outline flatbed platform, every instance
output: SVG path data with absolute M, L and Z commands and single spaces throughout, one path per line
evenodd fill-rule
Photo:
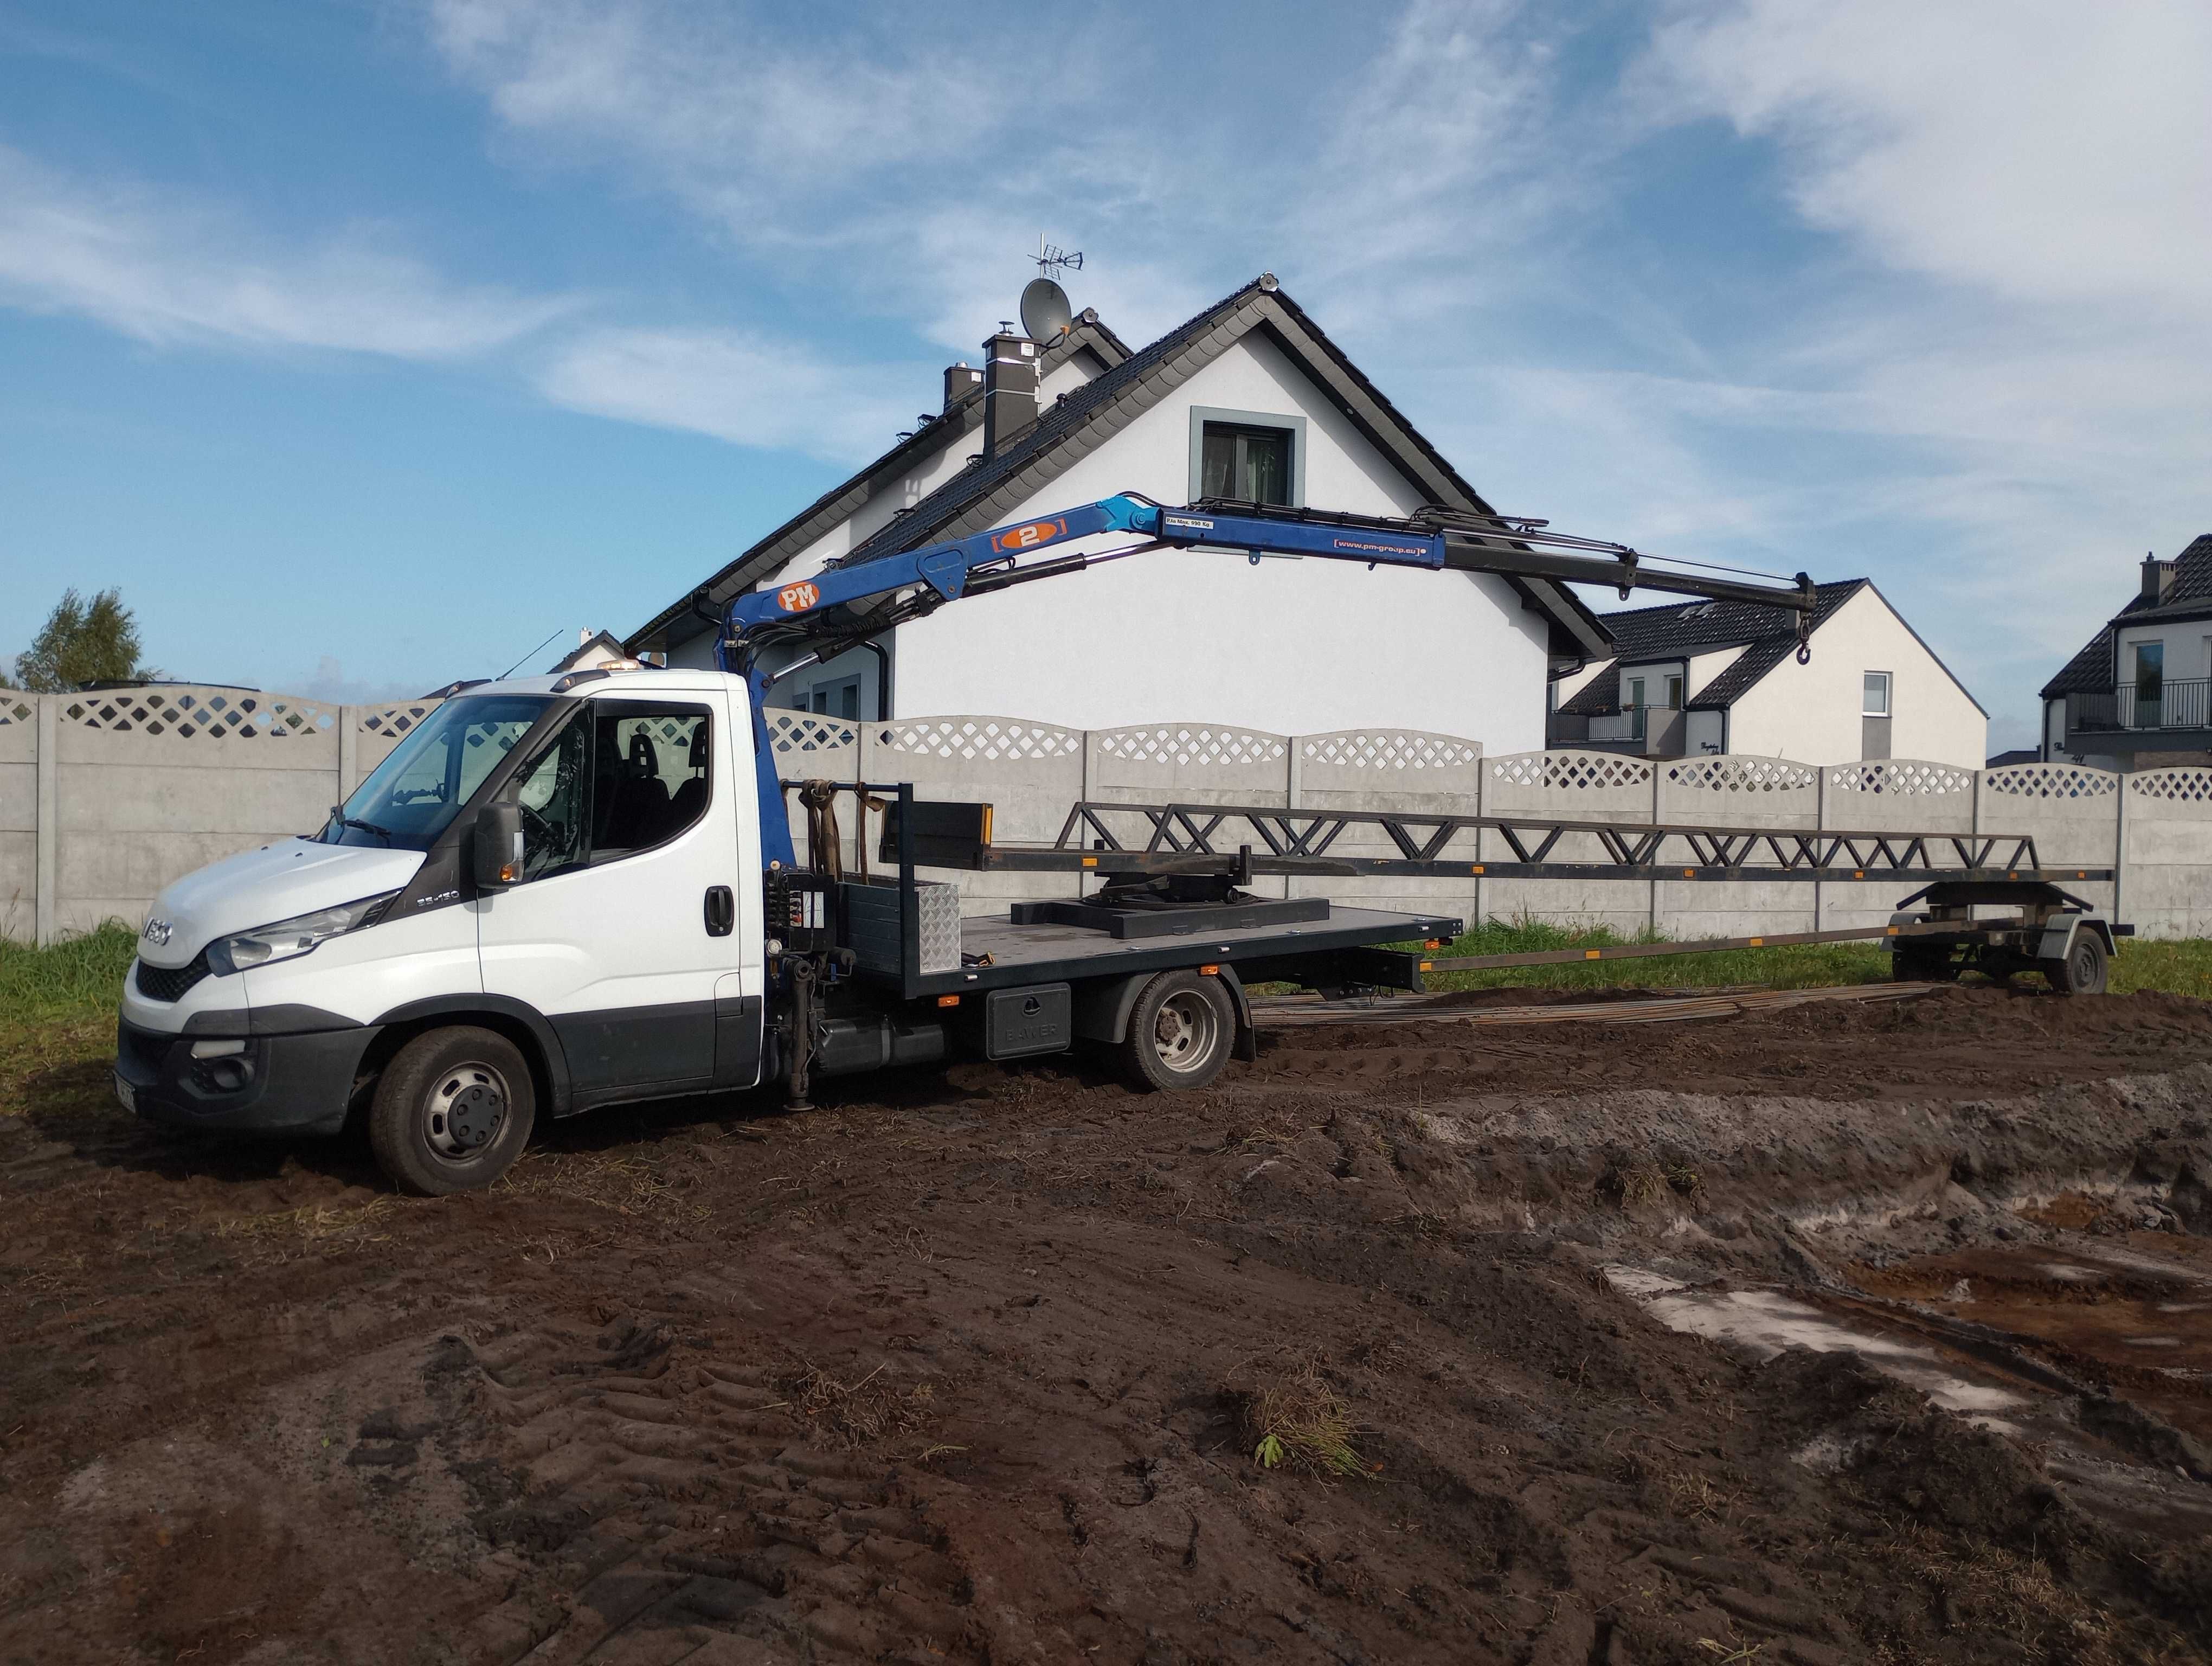
M 961 932 L 963 962 L 989 956 L 989 964 L 967 964 L 957 971 L 910 974 L 907 981 L 909 998 L 1189 966 L 1197 958 L 1233 966 L 1247 982 L 1256 981 L 1269 962 L 1329 952 L 1355 951 L 1392 943 L 1416 943 L 1456 936 L 1463 923 L 1455 916 L 1413 915 L 1339 905 L 1333 908 L 1328 921 L 1122 940 L 1095 929 L 1057 924 L 1016 925 L 1009 915 L 963 919 Z

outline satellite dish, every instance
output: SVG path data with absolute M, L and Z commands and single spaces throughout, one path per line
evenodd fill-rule
M 1049 278 L 1039 277 L 1027 283 L 1022 294 L 1018 310 L 1024 332 L 1031 340 L 1048 341 L 1070 328 L 1073 316 L 1068 298 L 1060 285 Z

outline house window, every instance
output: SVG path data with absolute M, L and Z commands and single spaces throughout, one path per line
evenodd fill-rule
M 1864 674 L 1862 715 L 1886 718 L 1891 715 L 1891 673 L 1885 672 L 1869 672 Z
M 847 721 L 858 721 L 860 704 L 860 678 L 856 676 L 836 681 L 816 684 L 800 696 L 799 709 Z
M 1195 407 L 1191 411 L 1190 498 L 1236 500 L 1274 507 L 1295 508 L 1304 506 L 1306 424 L 1304 416 Z
M 2135 667 L 2133 727 L 2160 727 L 2163 722 L 2163 641 L 2145 641 L 2134 645 Z
M 1667 708 L 1670 710 L 1680 710 L 1683 707 L 1684 679 L 1681 675 L 1674 674 L 1666 678 L 1667 693 Z
M 1640 677 L 1628 679 L 1628 697 L 1625 704 L 1630 708 L 1642 708 L 1645 704 L 1645 680 Z

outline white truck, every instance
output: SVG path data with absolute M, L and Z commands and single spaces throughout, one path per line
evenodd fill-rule
M 947 602 L 1159 547 L 1280 554 L 1654 588 L 1767 603 L 1808 617 L 1814 591 L 1640 567 L 1636 551 L 1545 532 L 1542 523 L 1442 512 L 1401 521 L 1209 502 L 1175 509 L 1127 496 L 738 597 L 717 620 L 719 672 L 625 668 L 477 684 L 441 703 L 314 832 L 229 858 L 171 884 L 154 903 L 122 995 L 115 1085 L 138 1114 L 185 1128 L 328 1134 L 363 1116 L 378 1162 L 398 1186 L 428 1195 L 486 1186 L 518 1158 L 536 1122 L 620 1101 L 781 1085 L 802 1104 L 813 1077 L 943 1059 L 957 1048 L 1009 1060 L 1091 1044 L 1116 1050 L 1132 1080 L 1148 1089 L 1200 1088 L 1255 1044 L 1246 984 L 1419 988 L 1424 952 L 1459 932 L 1460 921 L 1250 894 L 1252 874 L 1588 875 L 1550 854 L 1570 831 L 1601 839 L 1619 878 L 1814 879 L 1881 862 L 1934 879 L 1984 880 L 1998 858 L 1978 848 L 1941 871 L 1893 836 L 1817 835 L 1822 847 L 1783 851 L 1771 831 L 1526 824 L 1496 818 L 1079 805 L 1054 846 L 996 846 L 988 805 L 921 803 L 900 783 L 805 783 L 811 831 L 800 861 L 763 714 L 775 680 Z M 988 867 L 1066 872 L 1081 895 L 962 920 L 957 886 L 924 871 Z M 854 799 L 866 857 L 871 805 L 883 805 L 878 872 L 848 874 L 824 811 L 842 791 Z M 1383 824 L 1397 857 L 1341 856 L 1358 822 Z M 1041 547 L 1120 532 L 1137 544 L 1024 561 Z M 1510 853 L 1471 863 L 1452 840 L 1495 836 Z M 1138 814 L 1151 830 L 1134 844 L 1110 833 L 1113 817 Z M 1253 840 L 1230 851 L 1209 842 L 1237 818 Z M 2004 879 L 2047 883 L 2028 854 Z M 771 668 L 769 648 L 811 650 Z

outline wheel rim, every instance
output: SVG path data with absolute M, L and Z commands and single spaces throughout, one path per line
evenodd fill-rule
M 489 1065 L 470 1061 L 442 1072 L 427 1095 L 423 1107 L 423 1131 L 430 1152 L 446 1162 L 465 1162 L 475 1158 L 495 1140 L 507 1121 L 510 1103 L 507 1084 L 501 1073 Z
M 2076 990 L 2082 992 L 2094 992 L 2098 987 L 2100 969 L 2097 945 L 2093 942 L 2085 940 L 2076 945 L 2073 952 L 2072 983 Z
M 1219 1018 L 1212 1002 L 1199 992 L 1188 990 L 1175 992 L 1160 1004 L 1152 1027 L 1152 1040 L 1157 1056 L 1164 1068 L 1176 1073 L 1190 1073 L 1204 1067 L 1213 1054 L 1219 1030 Z

